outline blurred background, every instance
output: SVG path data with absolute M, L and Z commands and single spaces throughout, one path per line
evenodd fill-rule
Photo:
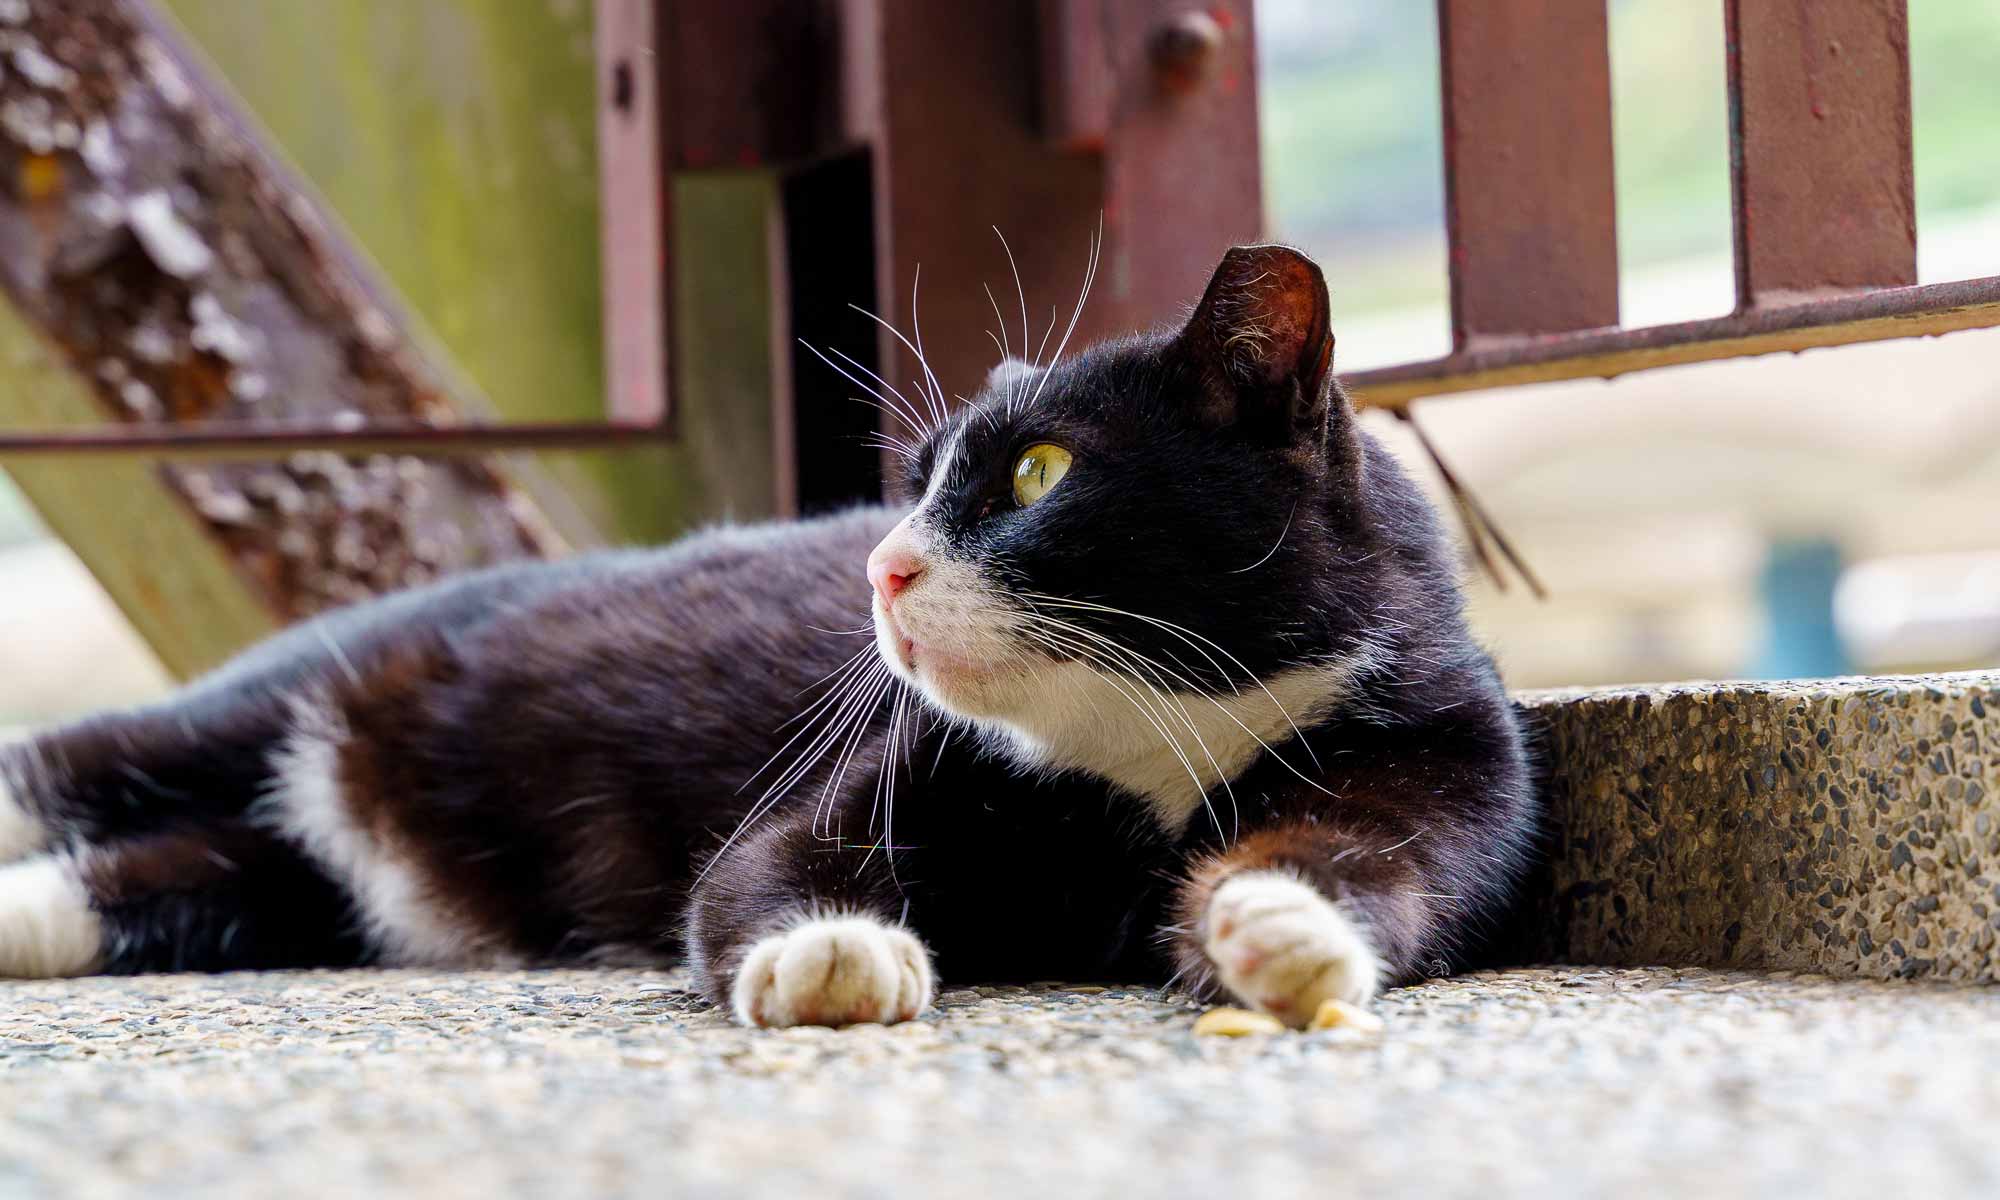
M 1421 403 L 1422 424 L 1551 590 L 1543 604 L 1468 572 L 1476 623 L 1515 686 L 1969 668 L 2000 660 L 2000 330 L 1652 371 L 1612 382 L 1586 381 Z M 268 0 L 171 0 L 168 6 L 451 355 L 501 410 L 589 416 L 603 403 L 591 11 L 585 0 Z M 1260 101 L 1268 233 L 1313 252 L 1333 283 L 1339 366 L 1346 371 L 1438 356 L 1449 351 L 1435 9 L 1424 3 L 1257 0 Z M 1624 324 L 1631 326 L 1725 314 L 1734 304 L 1720 2 L 1611 0 L 1610 24 Z M 1992 130 L 2000 56 L 2000 4 L 1910 0 L 1920 282 L 2000 274 L 2000 139 Z M 79 564 L 0 478 L 0 726 L 27 724 L 159 693 L 169 675 Z M 619 538 L 670 537 L 686 520 L 671 459 L 642 448 L 563 456 L 549 466 L 587 509 L 601 501 Z M 1369 417 L 1423 479 L 1431 478 L 1402 427 Z

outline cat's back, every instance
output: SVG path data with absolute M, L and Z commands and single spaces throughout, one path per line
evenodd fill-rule
M 581 655 L 673 652 L 676 657 L 693 655 L 720 663 L 790 657 L 808 667 L 837 650 L 843 659 L 862 647 L 870 616 L 870 590 L 864 569 L 869 552 L 898 519 L 896 510 L 870 505 L 808 520 L 712 528 L 664 548 L 600 552 L 564 564 L 561 584 L 501 610 L 482 630 L 483 641 L 501 643 L 517 652 L 573 662 Z
M 246 695 L 277 696 L 406 654 L 414 647 L 448 655 L 467 668 L 565 674 L 632 661 L 664 671 L 683 660 L 771 659 L 788 655 L 807 671 L 848 639 L 828 636 L 824 630 L 860 628 L 868 622 L 867 554 L 899 515 L 884 506 L 864 506 L 813 519 L 712 527 L 662 547 L 595 551 L 561 561 L 512 563 L 476 570 L 312 618 L 257 646 L 188 689 L 184 699 L 198 707 L 238 704 Z

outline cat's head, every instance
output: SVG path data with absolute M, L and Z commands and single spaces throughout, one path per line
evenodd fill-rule
M 1046 370 L 1010 360 L 994 370 L 978 395 L 926 435 L 907 462 L 900 489 L 911 510 L 869 557 L 878 649 L 890 668 L 942 710 L 1037 741 L 1059 739 L 1059 727 L 1120 706 L 1168 724 L 1174 695 L 1230 696 L 1324 664 L 1344 652 L 1345 602 L 1327 595 L 1356 517 L 1360 462 L 1351 409 L 1331 374 L 1333 348 L 1327 291 L 1319 268 L 1302 253 L 1277 245 L 1230 250 L 1183 328 L 1096 345 Z

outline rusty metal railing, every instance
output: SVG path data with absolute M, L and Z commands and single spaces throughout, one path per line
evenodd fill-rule
M 1725 8 L 1737 310 L 1725 317 L 1642 328 L 1619 327 L 1606 18 L 1602 0 L 1549 0 L 1517 4 L 1439 0 L 1454 351 L 1444 358 L 1357 373 L 1348 380 L 1362 403 L 1399 409 L 1425 396 L 1627 372 L 1669 365 L 2000 325 L 2000 277 L 1917 286 L 1908 27 L 1905 0 L 1729 0 Z
M 1079 274 L 1087 234 L 1102 217 L 1107 271 L 1078 339 L 1171 319 L 1224 245 L 1257 237 L 1261 219 L 1250 0 L 1022 0 L 1010 4 L 942 5 L 923 0 L 741 0 L 726 6 L 680 0 L 597 0 L 608 394 L 605 421 L 554 425 L 135 425 L 0 435 L 0 455 L 268 456 L 301 449 L 441 455 L 614 444 L 673 435 L 670 178 L 679 173 L 747 165 L 801 173 L 850 157 L 866 164 L 839 184 L 845 204 L 813 191 L 785 210 L 786 238 L 864 238 L 873 275 L 857 285 L 885 320 L 909 324 L 904 288 L 921 262 L 956 281 L 925 296 L 927 322 L 956 334 L 985 324 L 991 224 L 1017 234 L 1012 263 L 1034 280 Z M 1359 403 L 1401 410 L 1422 397 L 1772 352 L 2000 325 L 2000 277 L 1916 287 L 1907 0 L 1729 0 L 1725 8 L 1738 309 L 1727 317 L 1642 328 L 1620 326 L 1605 0 L 1439 0 L 1453 351 L 1446 357 L 1349 375 Z M 959 336 L 932 351 L 932 366 L 950 383 L 971 387 L 989 349 Z M 853 353 L 889 380 L 914 374 L 909 349 L 878 329 Z M 788 369 L 770 400 L 785 424 L 817 385 Z M 813 315 L 783 305 L 773 347 L 812 330 Z M 868 229 L 828 227 L 825 212 L 870 214 Z

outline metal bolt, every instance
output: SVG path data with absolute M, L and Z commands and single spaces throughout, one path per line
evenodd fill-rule
M 1223 45 L 1226 36 L 1223 27 L 1209 12 L 1197 9 L 1186 12 L 1159 27 L 1152 38 L 1151 55 L 1157 79 L 1164 90 L 1178 94 L 1190 93 L 1203 82 Z

